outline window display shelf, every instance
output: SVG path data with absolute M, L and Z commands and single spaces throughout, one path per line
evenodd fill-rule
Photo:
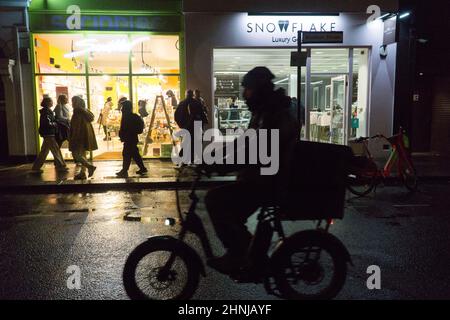
M 250 121 L 251 115 L 250 111 L 246 108 L 218 108 L 217 113 L 219 128 L 224 134 L 226 129 L 246 129 L 248 126 Z

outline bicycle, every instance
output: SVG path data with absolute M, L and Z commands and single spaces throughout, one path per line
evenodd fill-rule
M 266 206 L 261 208 L 258 215 L 258 221 L 255 234 L 248 250 L 248 260 L 252 262 L 237 273 L 228 275 L 237 282 L 264 284 L 267 293 L 287 299 L 330 299 L 335 297 L 344 285 L 347 272 L 347 263 L 351 263 L 350 254 L 340 240 L 328 232 L 334 218 L 342 219 L 345 199 L 345 184 L 337 192 L 335 186 L 330 186 L 336 201 L 306 204 L 308 213 L 299 217 L 297 205 L 290 211 L 287 207 L 284 212 L 279 206 Z M 189 231 L 200 239 L 201 246 L 207 259 L 214 257 L 207 233 L 200 218 L 195 211 L 199 199 L 196 193 L 196 186 L 204 173 L 200 168 L 196 173 L 189 196 L 191 203 L 188 211 L 183 215 L 180 208 L 179 192 L 176 188 L 177 212 L 181 227 L 177 238 L 166 236 L 153 237 L 142 243 L 131 252 L 125 264 L 123 276 L 125 290 L 131 299 L 188 299 L 193 296 L 199 284 L 200 275 L 206 276 L 206 271 L 200 255 L 190 246 L 183 241 Z M 318 220 L 316 229 L 298 232 L 287 237 L 283 229 L 282 220 Z M 278 234 L 279 240 L 274 251 L 269 255 L 274 233 Z M 308 195 L 305 199 L 312 198 Z M 328 212 L 333 208 L 333 213 Z M 167 224 L 172 224 L 169 219 Z
M 383 135 L 379 134 L 372 137 L 362 137 L 353 141 L 357 143 L 362 143 L 364 155 L 360 156 L 354 157 L 353 162 L 348 179 L 348 190 L 352 193 L 358 196 L 365 196 L 375 189 L 377 185 L 387 178 L 391 176 L 392 169 L 397 162 L 397 171 L 405 186 L 408 190 L 413 191 L 417 190 L 418 183 L 417 174 L 410 155 L 408 151 L 409 145 L 409 141 L 403 129 L 400 128 L 399 133 L 393 136 L 388 138 Z M 384 139 L 390 143 L 392 151 L 383 169 L 379 169 L 372 156 L 368 147 L 368 142 L 372 139 Z

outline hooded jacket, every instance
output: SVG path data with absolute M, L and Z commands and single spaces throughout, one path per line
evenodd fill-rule
M 94 130 L 92 126 L 91 122 L 94 121 L 94 116 L 92 112 L 84 108 L 80 107 L 75 107 L 73 115 L 71 121 L 69 139 L 69 150 L 73 152 L 79 150 L 90 151 L 97 150 L 98 148 Z
M 132 105 L 129 101 L 125 101 L 122 105 L 122 116 L 120 128 L 119 133 L 120 140 L 125 143 L 134 144 L 138 144 L 138 135 L 142 132 L 144 127 L 144 123 L 141 117 L 136 114 L 132 112 Z
M 56 135 L 57 131 L 57 125 L 54 113 L 50 108 L 44 107 L 40 109 L 40 118 L 39 133 L 41 137 L 54 136 Z
M 261 175 L 261 166 L 246 166 L 238 173 L 238 180 L 258 183 L 282 192 L 283 188 L 288 186 L 290 168 L 292 161 L 292 155 L 296 144 L 299 140 L 300 134 L 300 128 L 298 122 L 292 115 L 290 110 L 291 104 L 291 98 L 285 95 L 285 92 L 282 88 L 275 91 L 267 91 L 256 93 L 253 99 L 247 101 L 249 108 L 252 112 L 252 116 L 249 125 L 248 129 L 279 129 L 279 168 L 278 173 L 272 176 L 268 175 Z M 267 135 L 270 137 L 270 130 Z

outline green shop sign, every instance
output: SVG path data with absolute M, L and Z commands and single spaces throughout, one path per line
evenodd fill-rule
M 52 14 L 48 15 L 36 14 L 30 13 L 30 26 L 32 31 L 43 30 L 85 30 L 108 31 L 144 31 L 167 32 L 179 32 L 181 29 L 181 17 L 172 15 L 156 16 L 152 15 L 142 16 L 134 15 L 130 16 L 126 15 L 79 15 L 79 24 L 73 15 Z
M 181 1 L 151 1 L 129 0 L 126 2 L 114 0 L 105 1 L 79 0 L 76 2 L 60 0 L 56 1 L 49 0 L 45 1 L 36 0 L 31 2 L 29 10 L 30 18 L 30 26 L 32 31 L 45 30 L 55 30 L 59 31 L 68 30 L 120 31 L 143 31 L 166 32 L 180 32 L 182 28 Z

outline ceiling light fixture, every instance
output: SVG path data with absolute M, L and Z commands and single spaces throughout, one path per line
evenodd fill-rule
M 282 79 L 273 83 L 276 84 L 274 85 L 279 84 L 288 80 L 289 80 L 289 78 L 286 78 Z
M 76 45 L 86 48 L 76 51 L 73 50 L 69 53 L 64 54 L 64 58 L 70 58 L 82 56 L 87 53 L 97 52 L 108 53 L 125 53 L 131 51 L 133 47 L 139 43 L 146 41 L 150 39 L 150 37 L 139 37 L 130 42 L 122 39 L 118 39 L 103 43 L 98 43 L 97 39 L 88 39 L 77 41 Z

